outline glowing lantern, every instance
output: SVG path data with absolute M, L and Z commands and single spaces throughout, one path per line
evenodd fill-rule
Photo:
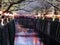
M 1 14 L 4 12 L 0 11 L 0 15 Z

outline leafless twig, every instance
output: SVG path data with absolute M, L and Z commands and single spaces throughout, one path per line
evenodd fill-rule
M 8 11 L 14 4 L 18 4 L 26 0 L 20 0 L 16 2 L 10 2 L 10 5 L 9 6 L 3 13 Z
M 53 3 L 48 2 L 47 3 L 51 5 L 55 8 L 60 11 L 60 9 L 52 4 Z

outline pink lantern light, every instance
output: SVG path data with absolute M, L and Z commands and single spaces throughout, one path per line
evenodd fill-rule
M 1 14 L 4 12 L 0 11 L 0 15 Z

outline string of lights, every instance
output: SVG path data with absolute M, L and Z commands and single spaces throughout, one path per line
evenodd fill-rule
M 10 14 L 10 13 L 3 13 L 2 11 L 0 11 L 0 20 L 2 21 L 0 23 L 3 25 L 4 22 L 6 21 L 7 24 L 10 21 L 16 18 L 17 17 L 19 18 L 20 16 L 24 16 L 24 17 L 31 17 L 32 19 L 34 17 L 37 19 L 37 18 L 42 18 L 42 19 L 47 18 L 48 19 L 48 18 L 52 18 L 52 21 L 54 21 L 55 19 L 59 19 L 60 22 L 60 15 L 55 15 L 55 14 L 40 15 L 40 13 L 38 13 L 38 15 L 30 16 L 27 14 L 25 15 L 16 14 L 15 12 L 14 14 Z M 6 20 L 4 21 L 4 20 Z M 2 23 L 1 23 L 2 22 Z
M 3 26 L 7 24 L 8 22 L 12 20 L 14 16 L 12 15 L 14 14 L 7 13 L 3 13 L 1 10 L 0 13 L 0 22 L 1 26 Z

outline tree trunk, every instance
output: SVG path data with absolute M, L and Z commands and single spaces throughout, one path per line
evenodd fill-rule
M 0 9 L 1 11 L 2 3 L 1 5 L 2 1 L 3 0 L 0 0 Z

